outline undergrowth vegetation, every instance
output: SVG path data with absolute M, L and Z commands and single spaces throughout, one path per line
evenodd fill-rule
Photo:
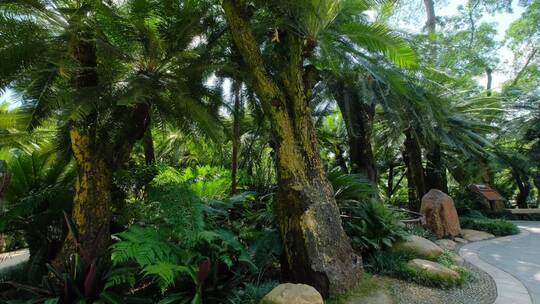
M 461 217 L 460 220 L 461 228 L 466 229 L 472 229 L 487 232 L 492 234 L 496 236 L 503 236 L 514 235 L 519 233 L 519 228 L 513 223 L 503 219 L 477 218 Z
M 540 62 L 538 58 L 540 0 L 517 1 L 487 1 L 459 6 L 453 14 L 436 15 L 452 1 L 424 1 L 427 23 L 419 25 L 419 1 L 315 0 L 246 1 L 242 0 L 0 0 L 0 252 L 28 248 L 30 258 L 21 265 L 0 270 L 0 303 L 91 304 L 177 304 L 255 303 L 281 281 L 311 284 L 325 299 L 358 286 L 365 270 L 374 275 L 386 275 L 436 287 L 459 286 L 468 276 L 448 252 L 435 261 L 459 272 L 459 279 L 450 280 L 408 267 L 413 255 L 393 253 L 392 247 L 414 234 L 434 241 L 436 236 L 420 225 L 422 198 L 434 188 L 451 194 L 462 217 L 461 227 L 486 231 L 499 236 L 519 233 L 510 221 L 486 219 L 482 214 L 496 216 L 495 208 L 470 191 L 470 185 L 487 184 L 506 198 L 506 207 L 537 208 L 540 200 Z M 515 4 L 521 7 L 502 41 L 494 23 L 484 23 L 482 16 L 513 12 Z M 514 64 L 503 74 L 496 55 L 502 49 L 513 53 Z M 417 31 L 394 30 L 392 26 L 404 24 Z M 505 76 L 492 87 L 493 71 Z M 369 279 L 357 291 L 371 287 Z
M 459 274 L 459 278 L 455 278 L 444 275 L 440 275 L 435 272 L 418 270 L 409 267 L 408 262 L 416 258 L 416 255 L 403 252 L 393 252 L 387 251 L 379 254 L 379 255 L 370 257 L 366 262 L 366 270 L 371 273 L 382 274 L 406 280 L 427 286 L 448 288 L 462 285 L 470 276 L 467 270 L 460 266 L 456 265 L 452 257 L 453 253 L 446 251 L 440 256 L 431 260 L 455 271 Z

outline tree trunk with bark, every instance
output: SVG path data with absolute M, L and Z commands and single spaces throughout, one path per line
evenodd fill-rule
M 239 80 L 235 79 L 233 83 L 234 98 L 233 119 L 232 145 L 232 150 L 231 173 L 231 193 L 234 194 L 237 192 L 237 182 L 238 160 L 238 156 L 240 145 L 240 124 L 241 116 L 242 100 L 241 93 L 241 83 Z
M 390 198 L 393 192 L 394 186 L 394 168 L 395 168 L 394 164 L 390 164 L 389 168 L 388 169 L 388 176 L 387 181 L 386 194 L 387 198 Z
M 424 176 L 424 171 L 422 163 L 422 153 L 420 145 L 410 130 L 405 131 L 406 138 L 404 144 L 404 150 L 403 157 L 407 170 L 407 176 L 409 191 L 409 209 L 413 211 L 419 211 L 421 200 L 426 191 Z
M 248 70 L 253 88 L 261 102 L 265 114 L 270 122 L 275 145 L 278 188 L 275 209 L 284 247 L 284 254 L 282 258 L 284 280 L 308 284 L 314 287 L 325 297 L 343 292 L 353 287 L 358 283 L 362 273 L 361 258 L 355 254 L 342 227 L 339 210 L 334 199 L 332 188 L 325 174 L 319 151 L 316 133 L 308 103 L 312 88 L 304 76 L 304 56 L 306 51 L 304 42 L 296 33 L 288 32 L 280 33 L 280 42 L 276 41 L 275 60 L 277 73 L 269 73 L 269 68 L 265 66 L 257 41 L 251 30 L 248 13 L 243 1 L 224 0 L 222 4 L 231 35 Z
M 487 96 L 491 96 L 492 94 L 492 74 L 493 70 L 490 68 L 486 68 L 485 70 L 487 79 L 486 88 L 486 92 Z
M 516 170 L 512 169 L 512 174 L 518 187 L 518 193 L 516 197 L 516 203 L 519 208 L 528 208 L 527 200 L 530 193 L 530 185 L 527 179 L 527 177 L 526 176 L 524 181 L 522 177 Z
M 112 177 L 115 169 L 126 161 L 135 142 L 143 137 L 149 122 L 149 104 L 139 104 L 129 109 L 116 109 L 111 111 L 115 122 L 115 126 L 119 126 L 116 135 L 107 142 L 98 142 L 98 138 L 104 138 L 111 130 L 98 130 L 99 113 L 88 114 L 82 121 L 75 121 L 71 123 L 70 132 L 71 147 L 77 167 L 77 173 L 73 203 L 72 219 L 79 235 L 77 240 L 70 234 L 65 241 L 61 252 L 53 263 L 62 265 L 61 259 L 76 252 L 88 263 L 107 253 L 110 242 L 110 230 L 112 195 Z M 74 56 L 79 64 L 79 72 L 75 79 L 75 87 L 79 98 L 93 98 L 90 91 L 95 92 L 98 86 L 97 62 L 95 38 L 91 32 L 82 32 L 73 45 Z M 95 102 L 94 99 L 86 102 Z
M 537 203 L 540 204 L 540 175 L 536 175 L 534 178 L 533 182 L 536 188 L 537 192 Z
M 144 150 L 145 162 L 147 166 L 151 166 L 155 164 L 156 161 L 155 156 L 155 152 L 152 132 L 150 127 L 148 127 L 142 139 L 143 149 Z
M 75 185 L 75 191 L 72 218 L 78 231 L 79 252 L 84 260 L 90 261 L 106 253 L 109 246 L 110 239 L 111 197 L 112 174 L 110 166 L 97 150 L 95 136 L 84 131 L 80 128 L 72 127 L 70 131 L 70 136 L 72 144 L 72 149 L 77 166 L 77 175 Z
M 434 33 L 436 28 L 436 18 L 434 5 L 434 1 L 432 0 L 424 0 L 424 4 L 426 11 L 427 19 L 425 24 L 425 28 L 427 29 L 429 33 Z
M 345 159 L 343 156 L 344 155 L 344 151 L 341 147 L 339 143 L 337 143 L 335 147 L 336 161 L 338 165 L 341 169 L 344 174 L 348 174 L 350 172 L 349 171 L 346 160 Z
M 376 187 L 378 182 L 378 177 L 375 159 L 372 147 L 371 141 L 373 125 L 373 120 L 375 112 L 375 105 L 365 103 L 357 96 L 350 96 L 344 91 L 337 99 L 338 105 L 342 114 L 346 127 L 349 143 L 350 150 L 351 168 L 351 173 L 358 173 L 366 176 Z
M 110 206 L 111 202 L 111 191 L 112 175 L 111 168 L 99 152 L 99 145 L 96 141 L 96 115 L 90 114 L 83 122 L 73 122 L 70 129 L 71 146 L 77 167 L 77 175 L 75 183 L 75 194 L 73 200 L 72 218 L 78 233 L 78 240 L 74 239 L 73 235 L 69 235 L 62 251 L 64 255 L 78 252 L 88 262 L 106 253 L 109 246 L 110 232 L 109 228 L 111 216 Z M 83 32 L 73 48 L 75 57 L 79 64 L 79 72 L 75 80 L 76 91 L 79 96 L 83 96 L 98 86 L 96 47 L 94 35 L 89 32 Z
M 442 162 L 441 148 L 439 144 L 434 144 L 431 151 L 426 154 L 426 161 L 427 159 L 425 178 L 425 190 L 428 191 L 431 189 L 437 189 L 442 191 L 448 194 L 447 180 L 446 176 L 445 167 Z

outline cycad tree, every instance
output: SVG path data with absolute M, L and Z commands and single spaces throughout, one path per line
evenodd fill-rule
M 231 36 L 247 68 L 251 86 L 259 99 L 265 114 L 271 125 L 277 159 L 278 190 L 276 204 L 276 211 L 284 246 L 284 256 L 282 262 L 283 273 L 289 280 L 307 283 L 315 287 L 325 296 L 343 291 L 355 285 L 361 277 L 361 259 L 355 255 L 342 227 L 338 209 L 320 157 L 316 134 L 309 105 L 313 87 L 317 80 L 317 70 L 307 62 L 317 48 L 319 36 L 338 16 L 345 1 L 288 1 L 256 2 L 254 7 L 244 1 L 224 0 L 222 5 Z

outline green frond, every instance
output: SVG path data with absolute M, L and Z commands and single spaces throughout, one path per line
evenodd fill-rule
M 369 24 L 361 22 L 357 22 L 353 23 L 347 23 L 339 25 L 339 32 L 345 36 L 360 47 L 364 48 L 371 52 L 384 54 L 388 59 L 402 67 L 412 68 L 417 66 L 417 57 L 415 51 L 406 43 L 404 39 L 392 32 L 386 25 L 378 23 Z

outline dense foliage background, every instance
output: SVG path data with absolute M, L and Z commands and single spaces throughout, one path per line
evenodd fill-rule
M 310 209 L 320 198 L 339 208 L 339 216 L 354 252 L 363 257 L 367 271 L 399 273 L 398 258 L 380 255 L 410 233 L 425 234 L 400 222 L 411 215 L 401 208 L 418 211 L 421 197 L 434 187 L 453 196 L 464 226 L 503 235 L 515 233 L 515 226 L 486 219 L 495 216 L 469 188 L 471 184 L 489 184 L 506 198 L 506 207 L 539 208 L 540 192 L 540 1 L 465 1 L 452 16 L 438 15 L 446 3 L 411 1 L 315 0 L 297 1 L 128 0 L 124 1 L 14 0 L 0 2 L 0 92 L 9 92 L 8 102 L 0 106 L 0 252 L 29 247 L 30 261 L 6 272 L 0 284 L 3 299 L 11 303 L 75 303 L 79 301 L 113 303 L 255 303 L 295 267 L 292 239 L 284 223 L 301 217 L 293 214 Z M 482 18 L 510 12 L 518 7 L 523 13 L 503 32 Z M 403 23 L 415 24 L 422 30 L 408 31 Z M 500 58 L 502 47 L 511 55 Z M 248 27 L 250 35 L 237 31 Z M 395 266 L 385 265 L 394 258 Z

